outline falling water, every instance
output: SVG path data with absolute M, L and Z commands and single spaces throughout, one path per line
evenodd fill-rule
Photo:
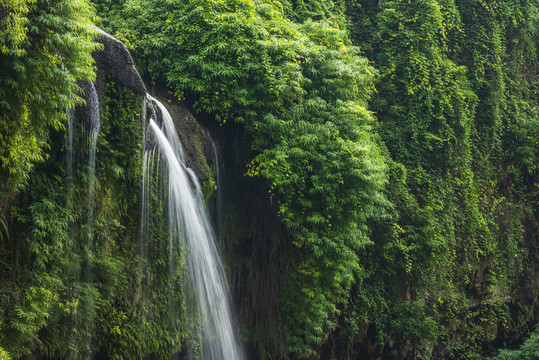
M 138 296 L 142 295 L 144 284 L 143 285 L 146 275 L 146 268 L 144 262 L 148 257 L 147 247 L 149 236 L 149 226 L 150 220 L 149 211 L 150 181 L 149 171 L 152 167 L 152 162 L 155 151 L 143 151 L 142 168 L 142 172 L 143 176 L 141 196 L 141 222 L 139 244 L 140 254 L 139 263 Z M 143 121 L 142 126 L 144 130 L 144 140 L 143 144 L 146 145 L 146 131 L 145 127 L 147 122 L 146 113 L 147 101 L 145 97 L 142 104 Z
M 73 123 L 74 109 L 68 108 L 66 111 L 66 159 L 67 177 L 69 184 L 70 189 L 73 183 Z
M 94 217 L 95 178 L 95 173 L 96 151 L 97 140 L 101 124 L 100 121 L 99 106 L 98 95 L 94 83 L 90 82 L 90 92 L 86 101 L 89 112 L 89 154 L 88 181 L 89 185 L 88 198 L 88 249 L 91 250 L 93 243 Z
M 74 200 L 74 190 L 73 167 L 73 155 L 74 151 L 73 144 L 73 128 L 74 108 L 66 108 L 66 137 L 65 141 L 66 155 L 66 179 L 68 190 L 67 204 L 67 208 L 72 209 L 73 204 Z
M 142 197 L 141 201 L 142 205 L 141 212 L 141 230 L 139 243 L 140 251 L 139 273 L 140 279 L 139 292 L 142 292 L 142 284 L 145 274 L 145 269 L 142 260 L 148 258 L 147 247 L 149 235 L 149 231 L 148 226 L 150 221 L 149 206 L 150 187 L 148 174 L 153 165 L 152 161 L 154 157 L 154 151 L 145 151 L 143 155 L 142 168 L 142 174 L 144 174 L 142 184 Z
M 216 176 L 217 190 L 215 206 L 215 215 L 218 239 L 221 244 L 224 240 L 224 213 L 223 180 L 223 171 L 216 143 L 212 140 L 212 147 L 214 155 L 214 164 Z
M 152 131 L 159 150 L 159 156 L 163 158 L 163 166 L 159 167 L 164 170 L 168 183 L 168 213 L 171 255 L 175 240 L 185 243 L 188 271 L 191 284 L 198 302 L 198 307 L 203 325 L 203 340 L 201 346 L 201 358 L 207 360 L 244 360 L 244 355 L 238 340 L 238 334 L 233 322 L 229 299 L 228 289 L 223 267 L 216 248 L 214 236 L 200 193 L 200 186 L 193 172 L 186 168 L 179 138 L 171 118 L 164 106 L 153 98 L 149 97 L 150 102 L 155 103 L 161 112 L 163 124 L 161 128 L 155 123 L 153 115 L 149 122 L 149 126 Z
M 68 191 L 68 195 L 66 199 L 66 207 L 69 211 L 73 211 L 74 207 L 74 189 L 73 166 L 73 155 L 74 151 L 73 142 L 73 130 L 74 108 L 66 108 L 66 136 L 65 140 L 66 158 L 66 182 Z M 80 284 L 80 273 L 77 266 L 70 266 L 66 268 L 68 276 L 72 277 L 74 284 Z M 76 341 L 74 337 L 67 337 L 70 358 L 76 357 Z M 75 265 L 78 251 L 76 242 L 72 242 L 71 247 L 71 260 Z M 75 228 L 71 222 L 69 229 L 70 239 L 75 239 Z M 79 298 L 75 286 L 70 288 L 70 296 L 73 298 Z M 75 317 L 71 317 L 71 324 L 73 329 L 77 329 L 77 322 Z
M 96 152 L 97 140 L 101 124 L 99 110 L 99 102 L 97 92 L 94 83 L 90 82 L 89 92 L 86 97 L 86 102 L 89 118 L 88 128 L 89 134 L 88 138 L 89 150 L 88 175 L 88 228 L 86 276 L 89 288 L 92 282 L 92 271 L 91 266 L 93 245 L 94 241 L 94 216 L 95 194 L 95 185 L 96 181 L 95 174 Z M 86 325 L 87 329 L 87 357 L 91 359 L 92 335 L 92 331 L 93 305 L 90 298 L 88 298 L 87 313 L 88 319 Z

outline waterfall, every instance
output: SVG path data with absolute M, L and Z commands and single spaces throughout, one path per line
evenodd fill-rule
M 168 215 L 169 237 L 169 261 L 173 263 L 173 247 L 179 243 L 185 250 L 186 265 L 191 288 L 198 303 L 198 309 L 203 328 L 201 348 L 201 358 L 207 360 L 244 360 L 244 355 L 239 340 L 231 309 L 228 288 L 224 270 L 216 247 L 214 234 L 202 199 L 199 182 L 193 172 L 185 166 L 181 143 L 171 118 L 164 106 L 156 100 L 148 96 L 149 102 L 156 105 L 161 114 L 162 126 L 157 126 L 157 115 L 150 116 L 148 132 L 146 139 L 143 167 L 143 203 L 147 201 L 148 178 L 150 174 L 152 145 L 159 149 L 157 162 L 162 166 L 156 166 L 159 172 L 158 177 L 167 179 L 162 182 L 168 186 L 166 211 Z M 146 216 L 148 210 L 143 210 L 143 222 Z M 142 229 L 147 228 L 147 224 L 142 224 Z
M 150 221 L 149 206 L 150 187 L 149 170 L 153 167 L 154 151 L 145 151 L 143 155 L 142 168 L 143 179 L 142 183 L 141 210 L 141 221 L 139 245 L 140 251 L 139 274 L 139 292 L 141 294 L 146 270 L 142 260 L 147 259 L 148 255 L 147 246 L 149 238 L 149 232 L 148 225 Z
M 89 155 L 88 166 L 88 191 L 87 242 L 87 252 L 86 277 L 88 289 L 92 283 L 92 269 L 91 267 L 94 238 L 94 217 L 95 195 L 95 182 L 96 184 L 95 172 L 96 154 L 97 140 L 101 125 L 99 109 L 99 102 L 97 92 L 94 83 L 90 81 L 89 92 L 86 96 L 86 106 L 88 110 L 89 121 L 88 126 L 89 135 L 88 136 L 88 151 Z M 86 344 L 87 357 L 89 360 L 92 356 L 92 341 L 93 321 L 87 321 L 86 326 L 87 337 Z M 89 297 L 86 312 L 87 310 L 88 319 L 92 319 L 94 308 Z
M 95 180 L 95 173 L 96 151 L 97 140 L 101 124 L 100 122 L 99 103 L 97 92 L 94 83 L 90 82 L 90 92 L 87 98 L 87 107 L 89 111 L 89 149 L 88 184 L 89 188 L 88 195 L 88 249 L 91 250 L 93 243 L 94 215 Z

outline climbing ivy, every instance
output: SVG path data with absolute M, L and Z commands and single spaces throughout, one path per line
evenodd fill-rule
M 364 283 L 368 289 L 358 289 L 356 305 L 345 314 L 356 316 L 356 327 L 364 323 L 376 324 L 382 344 L 384 335 L 392 334 L 392 340 L 412 341 L 414 356 L 424 357 L 430 352 L 448 347 L 454 358 L 481 358 L 486 343 L 494 341 L 497 329 L 510 327 L 507 300 L 516 295 L 513 282 L 521 283 L 523 275 L 534 269 L 535 256 L 529 257 L 530 237 L 523 232 L 524 227 L 531 233 L 538 231 L 530 208 L 537 193 L 535 171 L 527 169 L 528 155 L 537 160 L 537 143 L 524 135 L 535 133 L 537 102 L 527 96 L 535 94 L 536 85 L 531 80 L 536 74 L 536 5 L 528 2 L 445 1 L 348 1 L 346 6 L 353 42 L 362 48 L 380 73 L 370 106 L 380 121 L 380 134 L 390 153 L 390 178 L 387 196 L 395 206 L 391 211 L 392 219 L 374 223 L 373 240 L 380 245 L 369 251 L 366 268 L 372 269 Z M 403 300 L 405 305 L 416 309 L 411 317 L 396 309 Z M 405 327 L 400 325 L 407 318 L 417 326 Z M 479 283 L 489 289 L 479 291 Z

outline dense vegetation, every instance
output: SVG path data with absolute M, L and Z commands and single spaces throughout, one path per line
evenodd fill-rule
M 0 4 L 0 47 L 1 51 L 0 64 L 2 71 L 0 91 L 0 134 L 0 159 L 4 171 L 9 171 L 9 187 L 16 190 L 26 184 L 33 166 L 45 158 L 49 129 L 62 129 L 66 108 L 72 108 L 76 103 L 80 103 L 79 90 L 76 81 L 82 79 L 90 79 L 94 77 L 91 53 L 97 46 L 93 41 L 94 30 L 92 29 L 93 13 L 88 1 L 60 1 L 52 7 L 48 1 L 30 0 L 13 1 L 3 0 Z
M 95 79 L 90 53 L 99 47 L 93 41 L 93 21 L 129 45 L 141 74 L 154 86 L 165 87 L 242 154 L 230 152 L 234 169 L 230 191 L 237 195 L 252 189 L 264 211 L 276 217 L 284 233 L 274 230 L 282 240 L 274 244 L 281 268 L 262 269 L 265 255 L 254 251 L 245 257 L 242 248 L 264 248 L 268 238 L 251 229 L 267 219 L 241 215 L 250 204 L 238 196 L 228 202 L 226 251 L 230 268 L 250 273 L 242 278 L 272 281 L 276 322 L 244 321 L 243 336 L 254 358 L 427 358 L 480 359 L 531 334 L 518 351 L 501 351 L 496 360 L 537 354 L 537 281 L 539 109 L 538 105 L 539 7 L 534 1 L 441 0 L 347 1 L 158 0 L 93 1 L 0 0 L 0 161 L 2 165 L 0 207 L 0 358 L 34 353 L 63 358 L 83 357 L 90 347 L 108 358 L 133 358 L 150 354 L 166 359 L 192 341 L 193 320 L 185 317 L 181 264 L 169 264 L 165 234 L 147 248 L 148 263 L 139 257 L 145 245 L 139 242 L 141 143 L 140 98 L 108 79 L 102 106 L 103 127 L 98 144 L 95 244 L 87 245 L 87 171 L 83 149 L 74 151 L 74 173 L 70 176 L 64 137 L 67 109 L 81 103 L 77 81 Z M 255 304 L 264 304 L 249 288 L 238 293 L 256 303 L 245 312 L 262 311 Z M 84 146 L 83 124 L 77 124 L 75 143 Z M 170 308 L 177 313 L 178 322 L 171 322 Z M 177 278 L 170 282 L 170 267 Z
M 526 339 L 520 348 L 512 350 L 506 349 L 502 349 L 497 356 L 494 357 L 493 360 L 509 360 L 528 359 L 532 359 L 537 358 L 538 354 L 539 342 L 539 328 L 536 328 L 534 332 L 531 334 L 530 338 Z

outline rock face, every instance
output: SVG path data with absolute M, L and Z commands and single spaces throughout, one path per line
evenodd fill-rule
M 202 183 L 210 179 L 212 175 L 208 163 L 213 163 L 213 157 L 212 140 L 209 131 L 199 124 L 191 113 L 183 107 L 172 102 L 165 102 L 163 103 L 169 112 L 173 120 L 179 135 L 184 151 L 186 166 L 193 169 L 199 180 Z
M 103 50 L 95 52 L 93 56 L 95 60 L 98 71 L 98 94 L 101 87 L 99 82 L 103 80 L 102 72 L 107 69 L 112 79 L 130 89 L 136 94 L 143 95 L 146 93 L 146 88 L 142 80 L 140 75 L 135 67 L 130 53 L 125 44 L 100 29 L 97 28 L 100 34 L 95 40 L 104 46 Z
M 212 179 L 212 172 L 209 166 L 215 166 L 213 143 L 209 130 L 199 123 L 191 113 L 184 107 L 176 103 L 173 98 L 168 95 L 165 89 L 159 89 L 154 96 L 164 105 L 172 118 L 180 139 L 182 145 L 185 158 L 185 165 L 193 170 L 201 184 Z M 156 111 L 157 121 L 159 125 L 161 116 L 158 108 L 146 110 Z
M 209 164 L 213 163 L 213 152 L 212 141 L 209 131 L 198 123 L 189 111 L 175 102 L 174 98 L 170 97 L 165 88 L 159 88 L 154 95 L 164 104 L 174 121 L 184 149 L 186 165 L 194 171 L 201 183 L 208 181 L 212 176 Z M 124 43 L 96 27 L 99 32 L 96 41 L 103 44 L 103 49 L 93 54 L 97 69 L 96 87 L 100 104 L 103 104 L 106 81 L 113 81 L 131 90 L 135 94 L 144 96 L 147 92 L 145 84 L 135 66 L 131 55 Z M 89 124 L 87 105 L 76 109 L 76 117 Z M 80 82 L 79 86 L 84 90 L 82 96 L 88 105 L 88 96 L 91 84 L 87 82 Z
M 134 64 L 131 54 L 124 43 L 96 27 L 95 28 L 99 33 L 95 40 L 103 45 L 103 49 L 97 51 L 92 54 L 96 65 L 96 77 L 95 86 L 98 96 L 99 104 L 103 104 L 106 82 L 111 80 L 130 89 L 134 93 L 142 96 L 146 94 L 146 88 L 144 83 Z M 80 106 L 76 108 L 76 117 L 88 124 L 89 122 L 89 112 L 87 106 Z M 88 105 L 88 96 L 91 85 L 88 81 L 80 81 L 78 84 L 83 91 L 81 96 Z M 102 113 L 102 108 L 99 112 Z

